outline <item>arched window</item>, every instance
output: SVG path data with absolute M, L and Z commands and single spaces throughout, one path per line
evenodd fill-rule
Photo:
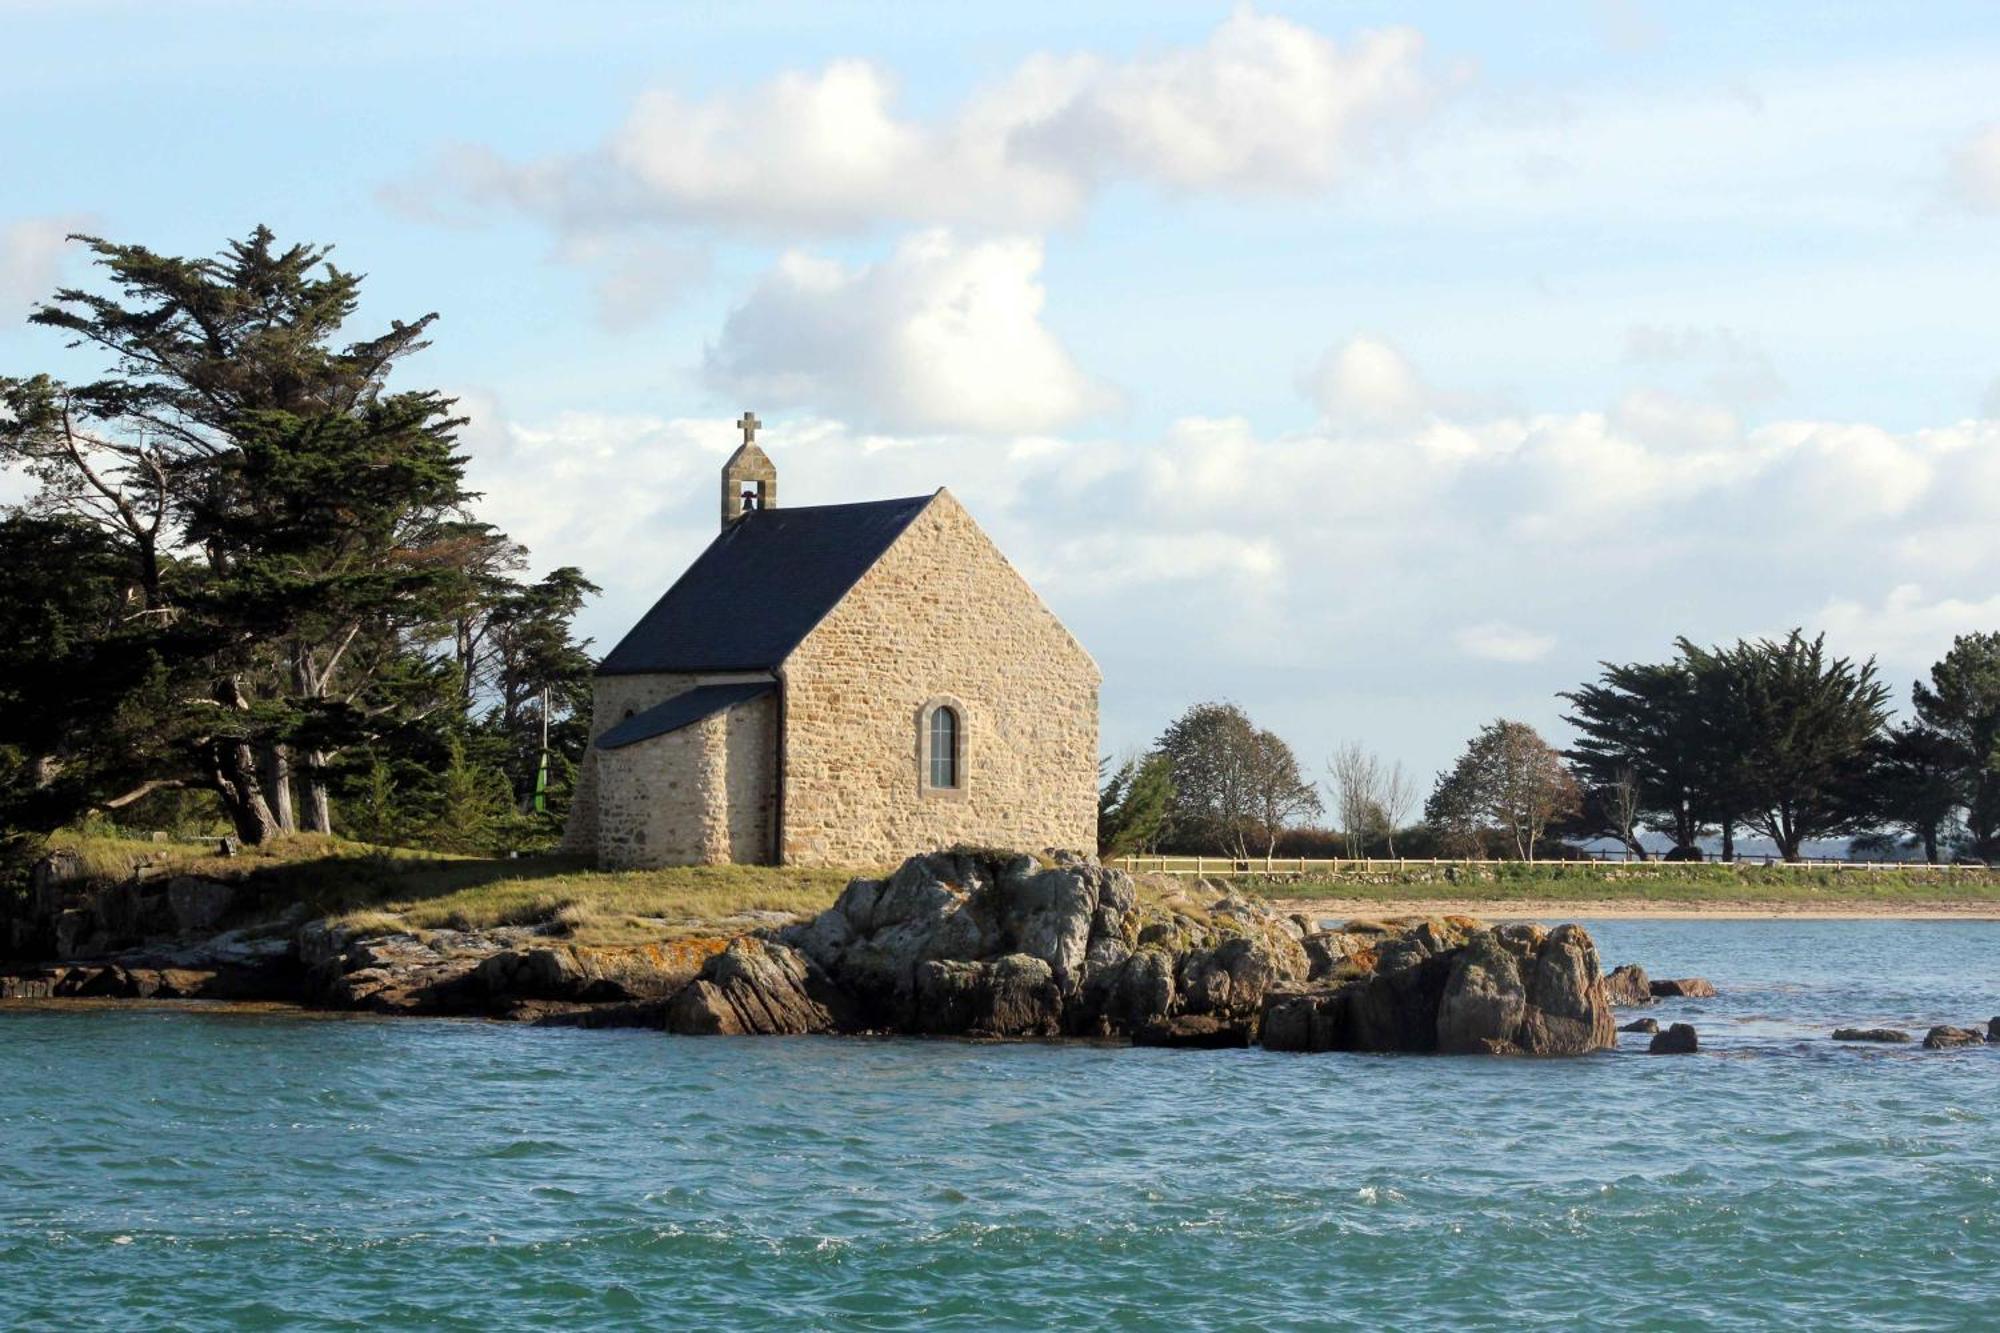
M 930 717 L 928 742 L 929 784 L 933 789 L 953 789 L 959 786 L 959 718 L 957 712 L 949 706 L 939 706 L 933 710 Z

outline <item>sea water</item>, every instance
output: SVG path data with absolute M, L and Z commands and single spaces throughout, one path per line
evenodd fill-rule
M 1966 1024 L 2000 1014 L 2000 923 L 1611 921 L 1592 924 L 1608 964 L 1637 959 L 1658 975 L 1708 975 L 1723 995 L 1654 1009 L 1700 1027 L 1700 1056 L 1648 1057 L 1636 1035 L 1617 1053 L 1572 1060 L 1266 1054 L 900 1040 L 673 1039 L 651 1032 L 541 1030 L 482 1023 L 181 1011 L 0 1009 L 0 1326 L 29 1328 L 1228 1327 L 1994 1328 L 2000 1321 L 2000 1046 L 1948 1053 L 1832 1044 L 1833 1026 Z

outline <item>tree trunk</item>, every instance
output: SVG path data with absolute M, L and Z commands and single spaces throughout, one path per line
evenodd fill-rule
M 247 846 L 266 845 L 278 835 L 278 826 L 261 789 L 253 749 L 247 742 L 222 740 L 215 743 L 213 758 L 215 787 L 232 822 L 240 842 Z
M 1781 857 L 1787 863 L 1800 861 L 1800 846 L 1804 838 L 1788 809 L 1781 807 L 1770 822 L 1775 833 Z
M 1939 842 L 1937 826 L 1932 824 L 1926 826 L 1922 832 L 1922 838 L 1927 864 L 1935 865 L 1939 863 Z
M 139 550 L 141 592 L 145 607 L 150 611 L 163 605 L 161 577 L 156 545 L 153 541 L 141 540 Z
M 215 737 L 207 743 L 211 780 L 235 827 L 240 843 L 253 846 L 266 844 L 278 834 L 278 826 L 260 785 L 256 756 L 247 738 Z M 225 708 L 241 713 L 249 709 L 238 678 L 229 677 L 216 681 L 211 696 Z
M 311 832 L 331 835 L 330 800 L 326 778 L 327 755 L 323 752 L 315 751 L 308 753 L 306 760 L 306 826 Z
M 266 751 L 263 782 L 274 820 L 279 830 L 284 833 L 296 832 L 297 826 L 294 813 L 290 754 L 288 746 L 280 744 L 272 746 Z
M 1721 859 L 1726 862 L 1733 862 L 1736 858 L 1734 838 L 1734 822 L 1732 818 L 1726 817 L 1720 821 L 1721 837 Z

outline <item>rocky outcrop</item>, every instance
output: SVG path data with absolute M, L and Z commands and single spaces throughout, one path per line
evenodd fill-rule
M 1707 980 L 1700 978 L 1682 978 L 1650 981 L 1649 988 L 1651 996 L 1655 998 L 1714 998 L 1717 994 L 1716 988 Z
M 0 971 L 0 1000 L 131 999 L 265 1000 L 386 1014 L 476 1016 L 545 1023 L 660 1023 L 667 998 L 682 988 L 727 941 L 719 936 L 666 939 L 630 946 L 584 947 L 566 939 L 554 928 L 506 927 L 480 931 L 426 930 L 308 918 L 302 906 L 262 903 L 254 880 L 185 873 L 186 862 L 142 860 L 113 878 L 95 872 L 74 852 L 62 848 L 41 859 L 30 871 L 28 889 L 0 913 L 0 954 L 28 961 Z
M 308 923 L 298 932 L 298 957 L 305 970 L 304 995 L 308 1002 L 324 1007 L 390 1014 L 479 1016 L 538 1022 L 581 1021 L 587 1009 L 608 1023 L 659 1024 L 667 998 L 683 988 L 726 942 L 716 937 L 697 937 L 613 948 L 572 945 L 523 926 L 482 931 L 408 931 L 383 933 L 323 920 Z
M 165 892 L 168 911 L 179 933 L 186 935 L 213 932 L 222 924 L 236 900 L 236 890 L 229 884 L 181 874 L 167 881 Z
M 1673 1023 L 1669 1028 L 1656 1034 L 1648 1046 L 1648 1053 L 1659 1055 L 1692 1054 L 1698 1052 L 1699 1044 L 1697 1030 L 1687 1023 Z
M 294 999 L 296 976 L 280 976 L 272 968 L 229 964 L 195 967 L 150 965 L 144 962 L 92 962 L 26 969 L 0 975 L 0 1000 L 84 999 L 261 1001 Z
M 1617 1040 L 1594 943 L 1580 926 L 1563 926 L 1552 932 L 1530 924 L 1490 928 L 1464 917 L 1406 923 L 1398 933 L 1380 935 L 1373 968 L 1361 977 L 1331 985 L 1274 988 L 1267 997 L 1262 1026 L 1262 1042 L 1269 1049 L 1303 1051 L 1437 1051 L 1459 1053 L 1566 1055 L 1611 1048 Z
M 668 1030 L 691 1035 L 798 1035 L 850 1030 L 854 1018 L 851 1005 L 808 954 L 788 946 L 748 937 L 736 940 L 706 963 L 699 976 L 675 995 L 665 1007 L 665 1025 Z
M 1619 1027 L 1618 1032 L 1625 1033 L 1653 1034 L 1660 1032 L 1660 1025 L 1656 1019 L 1649 1017 L 1644 1017 Z
M 1243 1048 L 1252 1045 L 1255 1039 L 1255 1026 L 1247 1021 L 1222 1018 L 1211 1015 L 1184 1015 L 1170 1019 L 1144 1024 L 1130 1033 L 1133 1045 L 1188 1049 L 1216 1049 Z
M 856 879 L 827 913 L 711 959 L 689 990 L 667 1007 L 667 1027 L 675 1032 L 868 1031 L 1008 1037 L 1115 1036 L 1163 1044 L 1244 1045 L 1254 1040 L 1265 994 L 1275 984 L 1303 981 L 1316 964 L 1303 945 L 1303 923 L 1229 894 L 1203 904 L 1195 896 L 1142 911 L 1131 876 L 1088 859 L 957 850 L 912 858 L 886 879 Z
M 1632 1007 L 1653 1004 L 1655 999 L 1645 969 L 1637 964 L 1624 964 L 1606 975 L 1605 983 L 1608 1002 L 1615 1007 Z
M 1038 960 L 1047 968 L 1049 983 L 1065 1001 L 1080 995 L 1091 974 L 1122 965 L 1136 942 L 1125 930 L 1136 900 L 1130 876 L 1084 861 L 1046 868 L 1030 857 L 961 851 L 912 858 L 885 880 L 853 880 L 832 909 L 778 937 L 807 956 L 853 998 L 861 1021 L 870 1028 L 912 1032 L 934 1030 L 923 1011 L 925 998 L 963 997 L 968 988 L 1021 983 L 1019 966 L 983 977 L 925 967 L 933 963 L 995 963 L 1010 956 Z
M 1831 1036 L 1831 1040 L 1843 1042 L 1876 1043 L 1907 1043 L 1913 1039 L 1909 1032 L 1897 1029 L 1880 1027 L 1872 1028 L 1850 1028 L 1836 1029 Z
M 26 898 L 0 925 L 0 949 L 17 956 L 36 955 L 66 962 L 144 949 L 156 950 L 212 934 L 223 927 L 240 906 L 237 889 L 228 883 L 192 875 L 168 873 L 161 865 L 141 864 L 116 879 L 93 874 L 81 856 L 71 849 L 56 849 L 31 867 Z
M 890 876 L 852 880 L 833 907 L 807 922 L 739 922 L 752 935 L 665 940 L 620 948 L 581 946 L 552 927 L 429 930 L 288 916 L 203 935 L 250 914 L 242 887 L 190 877 L 94 887 L 57 861 L 37 872 L 58 934 L 80 949 L 124 931 L 167 931 L 143 948 L 0 975 L 0 998 L 271 998 L 380 1014 L 481 1016 L 542 1023 L 659 1025 L 677 1033 L 753 1035 L 881 1032 L 1002 1038 L 1105 1037 L 1161 1046 L 1323 1050 L 1577 1054 L 1614 1045 L 1608 990 L 1593 942 L 1581 927 L 1491 926 L 1464 916 L 1349 921 L 1332 929 L 1207 882 L 1155 884 L 1143 896 L 1129 875 L 1088 858 L 961 849 L 912 858 Z M 1627 966 L 1621 984 L 1647 990 L 1643 970 Z
M 920 1028 L 926 1034 L 1004 1037 L 1055 1037 L 1063 1033 L 1063 997 L 1050 963 L 1022 952 L 990 961 L 926 960 L 916 970 L 916 1011 Z
M 306 969 L 305 998 L 310 1003 L 329 1008 L 393 1014 L 455 1014 L 472 1012 L 481 994 L 471 978 L 480 964 L 503 947 L 497 942 L 463 938 L 453 931 L 427 937 L 409 931 L 375 935 L 325 921 L 309 923 L 298 935 L 299 958 Z
M 1972 1029 L 1946 1025 L 1937 1025 L 1930 1029 L 1921 1043 L 1925 1049 L 1946 1049 L 1985 1044 L 1986 1036 Z

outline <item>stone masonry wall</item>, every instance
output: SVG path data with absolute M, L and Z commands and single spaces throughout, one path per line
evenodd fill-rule
M 596 809 L 598 865 L 607 869 L 770 860 L 776 745 L 776 699 L 768 694 L 684 728 L 610 751 L 596 751 L 599 776 Z
M 601 783 L 599 763 L 602 753 L 593 745 L 598 736 L 625 718 L 695 687 L 698 677 L 690 674 L 602 675 L 593 680 L 592 716 L 589 734 L 592 744 L 586 746 L 580 765 L 560 851 L 568 854 L 596 856 L 598 848 L 598 796 Z
M 673 763 L 692 762 L 695 752 L 668 735 L 609 752 L 587 747 L 581 762 L 561 849 L 566 853 L 597 858 L 604 866 L 615 863 L 606 854 L 604 833 L 621 842 L 616 865 L 671 864 L 663 859 L 646 859 L 631 841 L 634 833 L 648 829 L 642 807 L 635 807 L 626 775 L 632 774 L 651 791 L 663 791 Z M 771 793 L 775 767 L 775 710 L 769 698 L 757 702 L 762 718 L 747 725 L 735 719 L 726 732 L 734 753 L 725 769 L 732 800 L 742 799 L 754 786 L 758 794 L 736 813 L 739 829 L 728 841 L 745 849 L 735 860 L 769 860 Z M 752 678 L 657 673 L 597 677 L 593 683 L 592 740 L 623 720 L 702 684 Z M 709 837 L 669 836 L 663 828 L 656 834 L 681 847 L 714 845 Z M 616 770 L 612 793 L 605 793 L 606 773 Z M 614 808 L 609 822 L 603 813 L 607 797 Z M 754 757 L 748 753 L 753 744 L 763 746 Z M 668 759 L 669 752 L 683 755 L 681 759 Z
M 958 843 L 1095 850 L 1098 667 L 952 496 L 945 491 L 923 512 L 786 662 L 785 858 L 793 863 L 854 865 L 889 864 L 917 852 Z M 961 786 L 954 792 L 927 789 L 920 727 L 927 705 L 940 699 L 958 704 L 963 732 Z

